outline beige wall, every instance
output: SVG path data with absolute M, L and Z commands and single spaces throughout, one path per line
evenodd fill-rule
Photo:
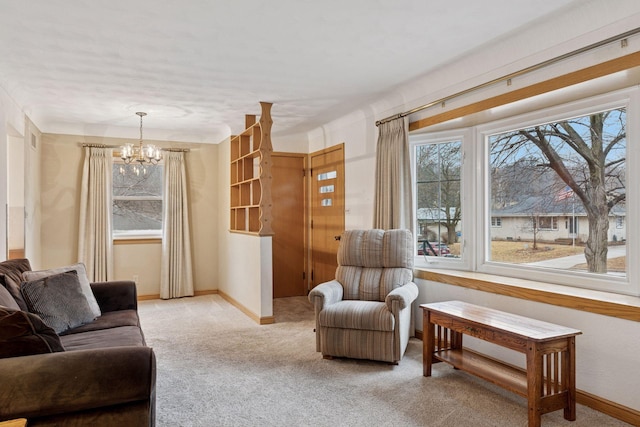
M 125 142 L 137 142 L 119 139 L 97 138 L 69 135 L 42 134 L 41 189 L 41 262 L 33 268 L 48 268 L 77 262 L 79 205 L 81 176 L 83 157 L 82 143 L 102 143 L 112 145 L 119 145 Z M 218 257 L 217 252 L 218 228 L 218 208 L 216 204 L 218 189 L 218 149 L 217 145 L 168 143 L 156 141 L 148 141 L 164 147 L 184 147 L 192 149 L 187 155 L 187 173 L 190 191 L 190 213 L 192 221 L 192 241 L 195 291 L 217 290 Z M 138 276 L 138 295 L 159 295 L 159 271 L 161 248 L 159 243 L 147 244 L 118 244 L 114 246 L 114 278 L 132 280 L 134 275 Z
M 261 237 L 246 234 L 229 232 L 230 220 L 230 141 L 228 139 L 218 145 L 219 151 L 218 168 L 221 186 L 217 197 L 219 206 L 224 207 L 220 211 L 219 221 L 220 227 L 218 243 L 219 267 L 219 290 L 239 304 L 256 319 L 266 318 L 273 315 L 272 291 L 272 240 L 270 236 Z

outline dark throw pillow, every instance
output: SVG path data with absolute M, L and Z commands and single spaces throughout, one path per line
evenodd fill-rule
M 22 281 L 22 273 L 32 270 L 28 259 L 13 259 L 0 262 L 0 281 L 13 297 L 16 302 L 22 310 L 28 310 L 26 303 L 23 299 L 20 290 L 20 285 Z
M 49 327 L 36 315 L 24 311 L 11 309 L 6 307 L 0 307 L 0 358 L 16 357 L 36 354 L 58 352 L 65 351 L 57 334 Z
M 17 310 L 21 309 L 19 305 L 16 302 L 14 298 L 6 288 L 3 284 L 0 284 L 0 305 L 5 307 Z M 0 283 L 4 283 L 4 275 L 0 275 Z
M 81 288 L 77 273 L 73 271 L 48 276 L 40 279 L 21 283 L 21 292 L 30 312 L 36 314 L 58 334 L 65 331 L 93 321 L 96 317 L 93 313 Z

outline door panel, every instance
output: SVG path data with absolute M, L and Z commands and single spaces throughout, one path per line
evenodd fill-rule
M 304 182 L 305 156 L 285 153 L 273 153 L 271 157 L 272 161 L 272 205 L 272 226 L 274 233 L 272 241 L 273 253 L 273 298 L 299 296 L 306 295 L 307 288 L 304 274 L 305 270 L 304 211 Z
M 311 256 L 312 276 L 311 287 L 324 282 L 334 279 L 337 266 L 337 254 L 339 243 L 339 237 L 344 230 L 344 144 L 336 146 L 314 153 L 310 154 L 311 174 L 311 216 L 312 220 L 311 239 Z

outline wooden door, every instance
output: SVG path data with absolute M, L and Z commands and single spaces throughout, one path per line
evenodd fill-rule
M 307 295 L 307 288 L 305 276 L 305 230 L 304 187 L 305 155 L 290 153 L 273 153 L 271 157 L 272 161 L 272 227 L 274 234 L 272 241 L 273 261 L 273 298 L 299 296 Z
M 311 287 L 335 278 L 335 273 L 337 266 L 337 254 L 339 243 L 339 237 L 344 230 L 344 208 L 344 143 L 318 152 L 310 154 L 311 180 L 310 190 L 311 210 Z

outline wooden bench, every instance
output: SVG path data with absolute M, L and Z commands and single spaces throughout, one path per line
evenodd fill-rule
M 529 427 L 541 426 L 541 415 L 564 408 L 564 418 L 571 421 L 576 420 L 575 389 L 575 338 L 582 331 L 458 301 L 448 301 L 421 305 L 423 312 L 423 376 L 431 376 L 432 364 L 441 361 L 449 364 L 456 368 L 475 375 L 527 398 Z M 462 347 L 462 335 L 468 335 L 526 354 L 526 371 Z

